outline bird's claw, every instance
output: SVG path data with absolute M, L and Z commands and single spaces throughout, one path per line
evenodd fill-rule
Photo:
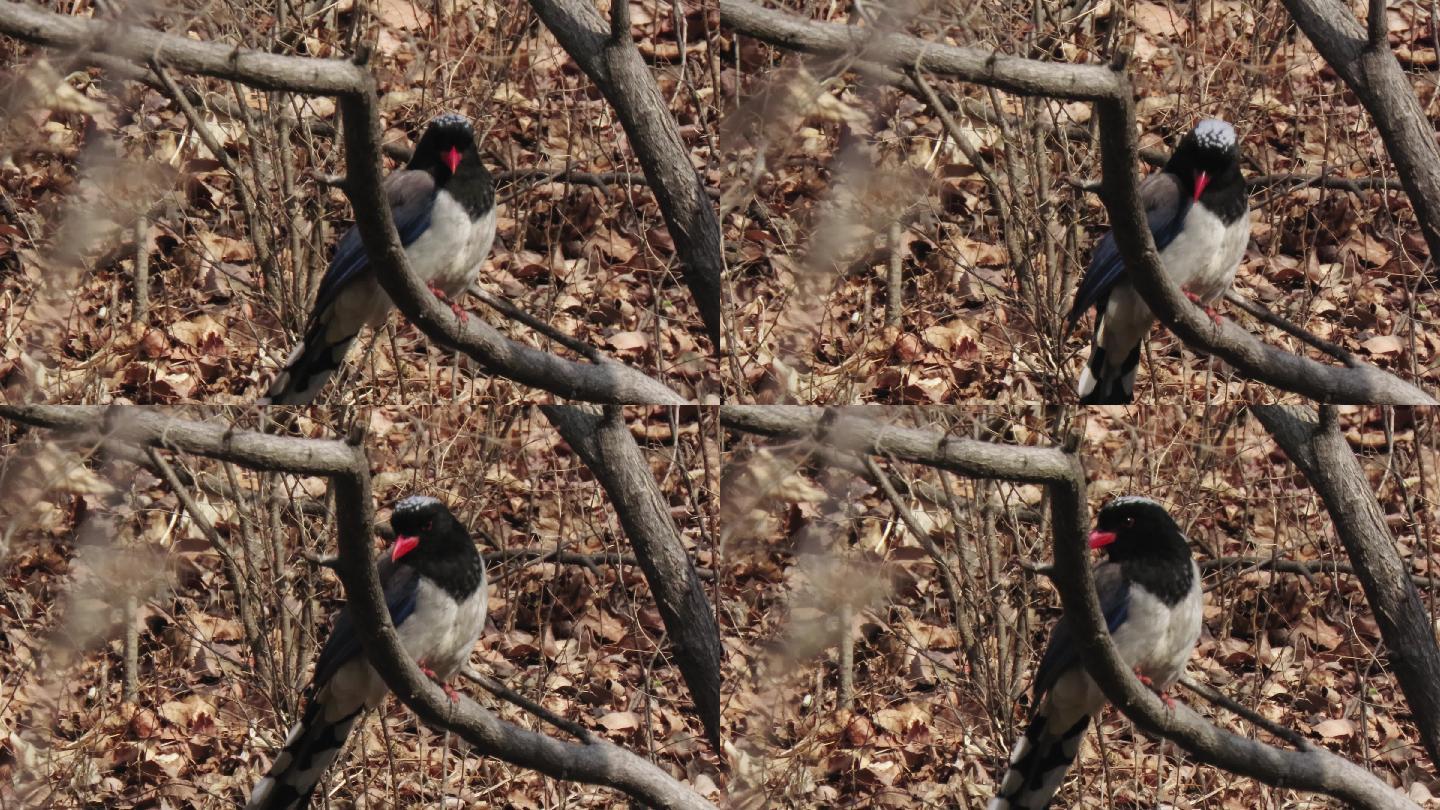
M 1156 692 L 1157 696 L 1164 702 L 1168 709 L 1173 711 L 1176 704 L 1174 698 L 1170 696 L 1166 690 L 1162 689 L 1157 689 L 1151 679 L 1137 668 L 1133 671 L 1142 684 Z
M 427 666 L 423 660 L 416 663 L 421 672 L 443 689 L 452 703 L 459 702 L 460 695 L 451 685 L 441 680 L 434 671 Z
M 1181 289 L 1185 296 L 1194 304 L 1201 307 L 1217 326 L 1221 323 L 1222 319 L 1215 309 L 1208 305 L 1204 304 L 1199 296 L 1191 291 Z
M 463 324 L 467 323 L 469 315 L 457 302 L 450 300 L 446 293 L 432 283 L 427 286 L 428 288 L 436 298 L 442 302 L 447 304 L 459 321 Z

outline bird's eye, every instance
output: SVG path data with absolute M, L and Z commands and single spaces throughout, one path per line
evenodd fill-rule
M 1126 528 L 1130 528 L 1134 526 L 1136 520 L 1132 517 L 1125 517 L 1122 521 L 1122 526 Z
M 432 528 L 433 520 L 427 520 L 424 525 L 423 528 L 424 531 L 428 531 Z

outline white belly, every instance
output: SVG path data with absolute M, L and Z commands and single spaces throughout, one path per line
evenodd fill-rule
M 1126 622 L 1111 635 L 1122 660 L 1148 678 L 1157 689 L 1165 689 L 1177 682 L 1192 655 L 1200 634 L 1203 615 L 1203 591 L 1198 587 L 1172 609 L 1147 592 L 1137 589 L 1132 593 Z M 1057 735 L 1069 728 L 1083 716 L 1093 714 L 1105 704 L 1105 696 L 1083 666 L 1076 666 L 1058 679 L 1048 695 L 1048 730 Z M 1199 582 L 1198 566 L 1191 560 L 1195 581 Z
M 1219 299 L 1232 283 L 1249 239 L 1250 221 L 1248 213 L 1228 228 L 1213 214 L 1197 203 L 1187 214 L 1184 228 L 1160 254 L 1167 272 L 1178 285 L 1193 293 L 1207 304 Z
M 466 663 L 483 630 L 487 604 L 487 588 L 483 582 L 474 595 L 459 604 L 442 589 L 423 578 L 418 585 L 417 608 L 397 629 L 402 643 L 412 659 L 422 661 L 442 679 L 450 677 Z
M 421 280 L 440 289 L 448 296 L 457 296 L 471 284 L 489 253 L 494 239 L 496 219 L 494 208 L 472 226 L 465 209 L 446 194 L 436 198 L 430 227 L 405 249 L 412 270 Z M 326 316 L 327 328 L 325 339 L 332 344 L 352 336 L 365 324 L 373 328 L 383 325 L 393 307 L 392 301 L 380 286 L 373 270 L 369 270 L 349 284 L 337 296 Z
M 429 228 L 405 249 L 413 271 L 423 280 L 434 285 L 449 295 L 457 295 L 470 285 L 490 251 L 495 233 L 495 212 L 493 208 L 473 226 L 465 209 L 446 193 L 436 197 Z

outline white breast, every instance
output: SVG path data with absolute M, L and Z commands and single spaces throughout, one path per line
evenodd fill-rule
M 411 267 L 419 277 L 452 296 L 462 292 L 473 281 L 492 246 L 496 221 L 493 207 L 479 220 L 473 223 L 464 207 L 446 193 L 437 195 L 428 229 L 406 248 Z
M 1198 587 L 1199 575 L 1198 568 L 1192 559 L 1191 564 L 1197 587 L 1172 609 L 1141 587 L 1132 590 L 1126 621 L 1111 635 L 1120 656 L 1131 668 L 1138 668 L 1158 689 L 1168 688 L 1178 680 L 1192 655 L 1200 634 L 1203 615 L 1203 591 Z M 1049 692 L 1047 720 L 1050 733 L 1059 734 L 1070 727 L 1083 716 L 1093 714 L 1105 704 L 1105 697 L 1083 666 L 1077 665 L 1060 677 Z
M 1186 214 L 1185 227 L 1160 254 L 1167 271 L 1177 284 L 1193 293 L 1206 303 L 1213 302 L 1222 296 L 1232 283 L 1249 239 L 1250 221 L 1248 213 L 1228 226 L 1206 208 L 1196 204 Z
M 422 578 L 419 583 L 415 611 L 396 629 L 406 650 L 414 660 L 422 661 L 442 679 L 453 675 L 468 659 L 483 630 L 487 605 L 487 588 L 483 582 L 473 595 L 459 603 L 443 589 Z
M 1197 586 L 1175 606 L 1169 607 L 1140 586 L 1132 588 L 1127 620 L 1112 636 L 1122 658 L 1152 680 L 1157 687 L 1164 688 L 1178 680 L 1192 654 L 1201 631 L 1203 600 L 1202 590 Z M 1192 559 L 1191 564 L 1195 583 L 1199 581 L 1198 569 Z

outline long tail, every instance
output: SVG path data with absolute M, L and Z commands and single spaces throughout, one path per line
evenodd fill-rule
M 302 405 L 311 403 L 343 361 L 359 330 L 337 340 L 327 338 L 325 334 L 327 325 L 317 318 L 309 327 L 303 340 L 292 353 L 261 404 L 280 405 Z
M 1090 356 L 1077 386 L 1081 404 L 1127 404 L 1131 402 L 1140 358 L 1140 348 L 1151 324 L 1148 318 L 1139 324 L 1124 323 L 1111 325 L 1112 318 L 1102 313 L 1097 319 Z
M 1010 758 L 1010 764 L 997 795 L 987 804 L 987 810 L 1041 810 L 1046 807 L 1063 782 L 1066 773 L 1077 755 L 1082 737 L 1090 722 L 1090 715 L 1084 715 L 1069 728 L 1060 732 L 1047 728 L 1048 720 L 1043 710 L 1035 716 L 1025 734 L 1016 742 Z
M 304 716 L 291 730 L 283 750 L 275 757 L 267 774 L 255 787 L 246 806 L 246 810 L 296 810 L 307 807 L 321 776 L 340 752 L 351 729 L 364 708 L 364 703 L 335 719 L 327 720 L 323 699 L 312 699 L 307 704 Z
M 1098 341 L 1092 345 L 1091 355 L 1077 385 L 1081 405 L 1130 404 L 1133 400 L 1133 393 L 1140 355 L 1140 346 L 1136 346 L 1116 366 L 1110 363 L 1111 354 Z

